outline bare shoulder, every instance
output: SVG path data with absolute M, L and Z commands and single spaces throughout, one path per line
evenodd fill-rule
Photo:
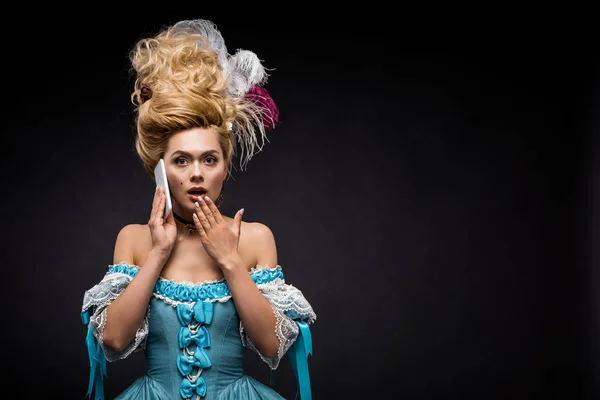
M 113 259 L 113 263 L 120 263 L 124 262 L 130 264 L 136 264 L 136 256 L 141 241 L 147 235 L 148 231 L 147 225 L 139 224 L 129 224 L 122 227 L 117 236 L 114 249 Z
M 240 231 L 240 242 L 243 242 L 249 245 L 255 245 L 259 244 L 264 241 L 274 241 L 274 235 L 271 229 L 266 225 L 262 223 L 258 222 L 248 222 L 242 221 Z
M 263 223 L 257 222 L 248 222 L 242 221 L 241 229 L 244 233 L 249 235 L 249 237 L 254 238 L 268 236 L 273 236 L 273 232 L 268 226 Z
M 274 234 L 270 227 L 260 222 L 242 222 L 241 230 L 240 243 L 244 242 L 244 247 L 252 254 L 252 258 L 256 260 L 255 265 L 275 267 L 277 264 L 277 249 Z

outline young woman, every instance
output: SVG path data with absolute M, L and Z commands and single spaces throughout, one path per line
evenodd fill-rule
M 149 371 L 130 385 L 116 399 L 282 399 L 279 394 L 244 373 L 242 365 L 245 346 L 251 348 L 274 370 L 284 355 L 289 352 L 303 400 L 311 398 L 306 357 L 311 351 L 310 325 L 317 317 L 300 290 L 285 282 L 282 269 L 278 264 L 276 244 L 272 231 L 262 223 L 245 223 L 242 209 L 231 218 L 219 211 L 223 183 L 231 172 L 234 155 L 238 155 L 242 169 L 264 142 L 266 132 L 274 127 L 278 117 L 277 107 L 264 88 L 266 73 L 256 55 L 243 49 L 229 56 L 220 32 L 209 20 L 180 21 L 153 37 L 140 40 L 131 51 L 131 60 L 136 79 L 132 99 L 135 105 L 137 126 L 136 149 L 149 175 L 154 178 L 154 169 L 160 159 L 164 159 L 173 209 L 165 218 L 165 191 L 157 187 L 148 224 L 129 224 L 122 228 L 116 239 L 113 262 L 100 282 L 85 292 L 82 313 L 83 322 L 88 325 L 87 342 L 91 365 L 89 396 L 95 390 L 96 398 L 104 398 L 102 382 L 107 360 L 113 362 L 126 357 L 136 350 L 144 350 Z

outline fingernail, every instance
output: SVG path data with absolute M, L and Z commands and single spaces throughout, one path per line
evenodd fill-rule
M 207 196 L 204 197 L 205 201 L 209 202 L 210 201 L 211 201 L 209 197 Z
M 243 207 L 240 211 L 240 215 L 243 215 L 244 213 L 244 209 Z
M 200 207 L 198 202 L 195 202 L 195 205 L 198 209 Z

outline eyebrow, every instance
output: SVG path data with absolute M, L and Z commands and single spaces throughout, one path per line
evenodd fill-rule
M 192 154 L 186 151 L 182 150 L 177 150 L 173 152 L 171 156 L 172 157 L 179 154 L 184 155 L 190 158 L 193 158 Z M 210 149 L 212 150 L 207 150 L 201 153 L 201 156 L 204 156 L 210 154 L 217 154 L 219 153 L 218 150 L 214 149 Z

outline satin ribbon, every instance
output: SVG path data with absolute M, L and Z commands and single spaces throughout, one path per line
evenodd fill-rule
M 208 331 L 205 326 L 200 326 L 196 332 L 197 333 L 192 333 L 188 327 L 181 327 L 179 331 L 178 338 L 179 347 L 182 348 L 188 347 L 193 341 L 198 347 L 210 347 L 210 336 Z
M 88 351 L 88 356 L 90 363 L 90 375 L 87 394 L 86 395 L 87 398 L 91 398 L 93 392 L 95 392 L 95 400 L 104 400 L 103 376 L 107 376 L 106 369 L 106 359 L 103 350 L 93 334 L 92 328 L 90 324 L 91 310 L 89 309 L 86 311 L 81 313 L 82 323 L 89 326 L 85 340 Z
M 191 373 L 193 367 L 202 368 L 202 369 L 210 367 L 212 364 L 210 359 L 205 351 L 201 348 L 197 348 L 192 356 L 179 355 L 177 358 L 177 366 L 180 373 L 185 376 Z
M 180 394 L 184 399 L 188 399 L 193 398 L 194 392 L 198 395 L 202 397 L 206 395 L 207 388 L 206 387 L 206 383 L 203 377 L 199 377 L 195 382 L 191 382 L 191 381 L 187 379 L 183 379 L 180 385 Z
M 191 306 L 187 304 L 179 304 L 177 307 L 177 314 L 179 321 L 182 326 L 186 326 L 190 324 L 194 321 L 205 324 L 210 325 L 212 321 L 214 312 L 214 304 L 211 302 L 204 302 L 200 301 L 195 303 Z
M 296 340 L 289 350 L 289 354 L 292 366 L 298 385 L 298 389 L 301 400 L 312 400 L 310 380 L 308 365 L 308 354 L 312 355 L 312 339 L 309 325 L 303 321 L 295 321 L 299 328 L 299 334 Z

